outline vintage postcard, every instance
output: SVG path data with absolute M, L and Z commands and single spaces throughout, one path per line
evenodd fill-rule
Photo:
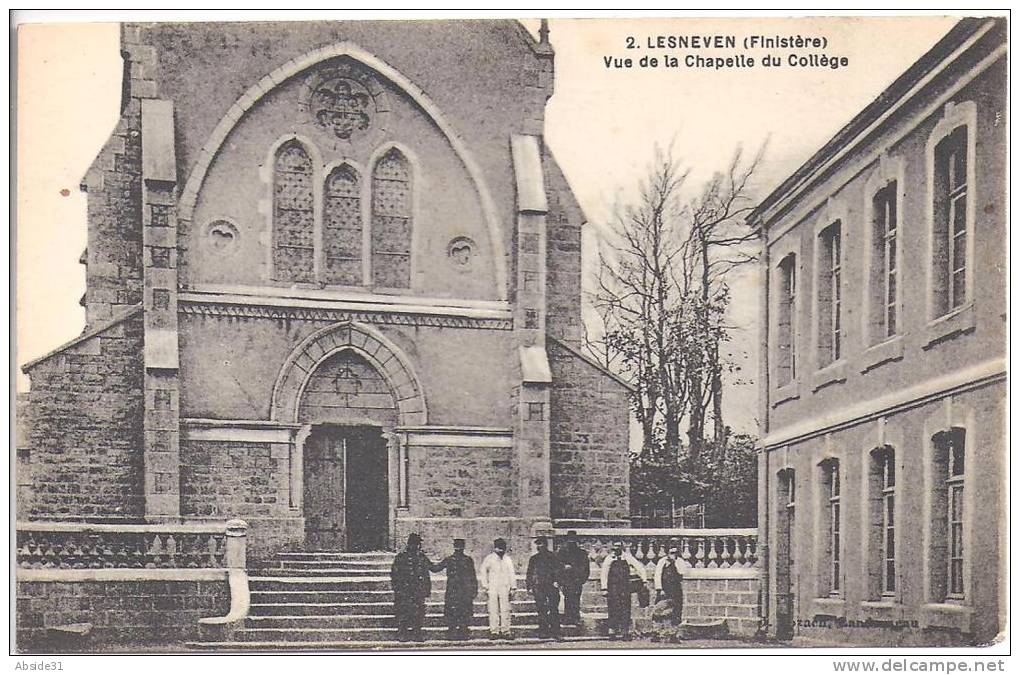
M 984 668 L 1008 649 L 1007 313 L 1008 19 L 1005 13 L 709 16 L 551 18 L 390 16 L 137 17 L 69 23 L 39 12 L 19 21 L 16 33 L 16 424 L 12 462 L 12 651 L 28 669 L 46 654 L 629 650 L 815 653 L 821 648 L 961 647 Z

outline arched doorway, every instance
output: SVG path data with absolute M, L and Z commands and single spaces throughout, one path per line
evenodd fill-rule
M 313 550 L 368 551 L 386 549 L 389 542 L 389 516 L 391 508 L 391 450 L 388 441 L 397 422 L 397 406 L 386 380 L 366 358 L 353 349 L 342 349 L 322 361 L 311 374 L 301 394 L 298 410 L 298 420 L 310 426 L 310 432 L 303 445 L 303 482 L 306 548 Z
M 292 496 L 306 517 L 306 547 L 329 549 L 375 546 L 377 539 L 384 543 L 376 548 L 390 548 L 398 506 L 406 506 L 407 456 L 395 428 L 427 425 L 428 416 L 424 391 L 410 359 L 396 345 L 375 328 L 364 323 L 346 321 L 320 329 L 303 340 L 286 359 L 273 389 L 271 419 L 302 426 L 291 447 Z M 375 533 L 361 538 L 355 520 L 359 508 L 364 509 L 358 523 L 367 523 L 362 531 Z M 377 480 L 384 455 L 386 470 L 385 490 Z M 356 484 L 350 507 L 342 488 Z M 386 516 L 381 526 L 377 526 L 377 514 L 384 507 Z M 313 466 L 305 470 L 306 459 Z

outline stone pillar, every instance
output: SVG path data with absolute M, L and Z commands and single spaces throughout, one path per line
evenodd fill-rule
M 516 135 L 510 139 L 517 185 L 517 273 L 514 309 L 514 331 L 519 353 L 520 383 L 517 391 L 515 437 L 519 500 L 522 518 L 535 519 L 536 527 L 546 528 L 551 521 L 550 469 L 549 460 L 550 434 L 550 394 L 551 374 L 546 351 L 546 215 L 548 210 L 542 170 L 540 139 L 535 136 Z
M 177 268 L 176 169 L 173 107 L 171 101 L 144 98 L 141 102 L 142 122 L 142 199 L 145 400 L 144 429 L 145 442 L 144 462 L 145 516 L 152 519 L 175 518 L 180 516 L 180 408 L 177 305 Z

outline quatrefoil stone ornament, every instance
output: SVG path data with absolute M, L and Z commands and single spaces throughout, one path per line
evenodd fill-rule
M 347 61 L 338 61 L 317 69 L 306 80 L 301 96 L 300 103 L 317 125 L 342 141 L 350 141 L 384 129 L 389 110 L 385 93 L 371 73 L 354 63 Z

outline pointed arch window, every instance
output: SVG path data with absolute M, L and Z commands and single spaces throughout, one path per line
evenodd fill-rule
M 315 263 L 314 232 L 315 228 L 312 161 L 305 147 L 298 140 L 290 140 L 279 147 L 274 159 L 273 194 L 273 264 L 274 278 L 282 281 L 309 282 L 315 280 Z
M 329 284 L 350 285 L 359 285 L 363 284 L 362 259 L 363 231 L 359 173 L 346 163 L 330 171 L 325 182 L 323 196 L 323 215 L 324 281 Z
M 391 148 L 376 163 L 372 174 L 371 235 L 371 262 L 374 285 L 390 288 L 410 288 L 410 261 L 412 222 L 412 207 L 413 187 L 410 166 L 406 157 L 397 148 Z

